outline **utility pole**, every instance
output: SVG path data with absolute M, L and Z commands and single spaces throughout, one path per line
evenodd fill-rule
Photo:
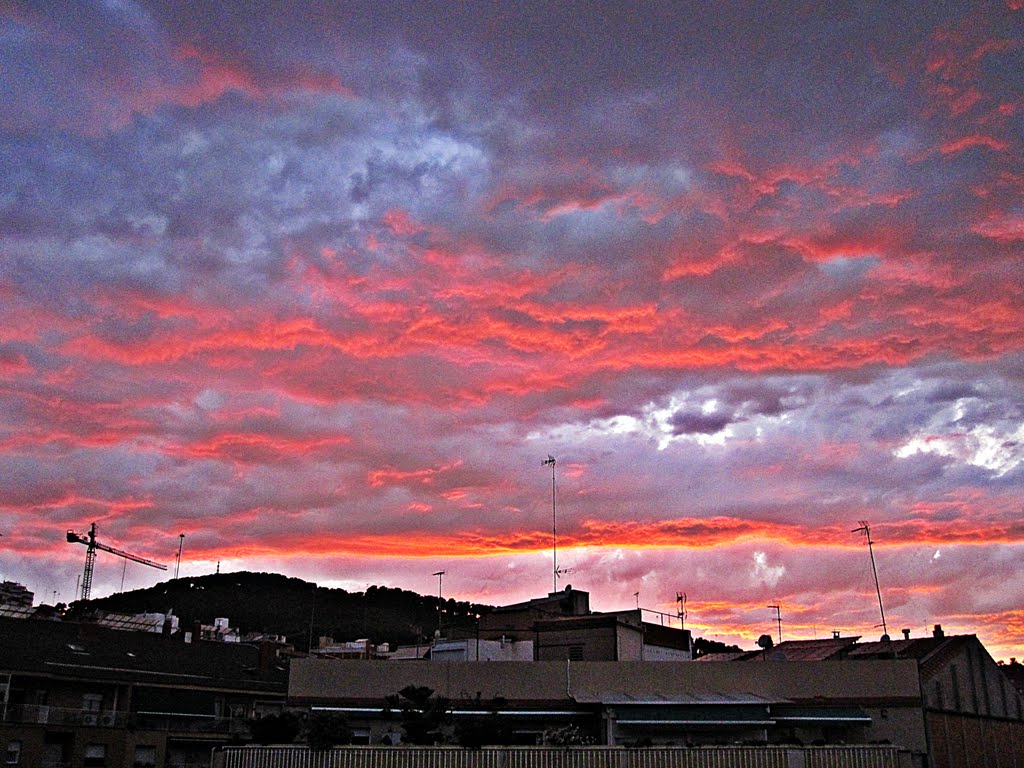
M 439 584 L 438 591 L 438 625 L 437 629 L 439 638 L 442 630 L 442 615 L 441 611 L 442 609 L 441 605 L 442 597 L 442 580 L 444 575 L 446 575 L 446 570 L 441 570 L 432 574 L 438 577 Z
M 781 619 L 781 607 L 778 605 L 768 605 L 767 608 L 772 609 L 776 611 L 776 620 L 778 628 L 778 635 L 780 645 L 782 642 Z
M 851 530 L 851 532 L 859 533 L 861 532 L 865 534 L 869 548 L 870 557 L 880 612 L 883 631 L 883 640 L 889 640 L 879 584 L 873 551 L 873 542 L 871 538 L 869 524 L 865 521 L 860 521 L 860 527 Z
M 312 639 L 313 641 L 313 633 L 315 613 L 315 600 L 317 587 L 314 583 L 311 595 L 311 607 L 308 637 L 308 648 L 310 652 L 312 652 L 313 646 Z
M 557 536 L 556 499 L 555 470 L 556 458 L 550 455 L 542 462 L 542 466 L 551 466 L 551 472 L 552 525 L 553 570 L 553 583 L 552 592 L 558 592 L 557 581 L 559 573 L 557 562 Z

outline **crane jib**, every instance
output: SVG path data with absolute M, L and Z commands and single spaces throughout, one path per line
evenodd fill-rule
M 167 566 L 113 547 L 98 542 L 95 536 L 96 524 L 92 523 L 88 535 L 80 534 L 72 530 L 67 531 L 66 536 L 68 543 L 81 543 L 87 547 L 86 563 L 82 581 L 82 590 L 81 595 L 83 600 L 88 600 L 90 595 L 93 567 L 96 549 L 105 551 L 131 561 L 146 565 L 161 570 L 167 570 Z

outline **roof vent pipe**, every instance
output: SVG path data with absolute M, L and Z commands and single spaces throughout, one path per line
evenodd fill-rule
M 912 631 L 908 628 L 905 628 L 901 630 L 903 634 L 905 640 L 909 640 L 910 638 L 910 631 Z

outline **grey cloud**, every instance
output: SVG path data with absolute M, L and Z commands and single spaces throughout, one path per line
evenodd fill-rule
M 730 414 L 718 413 L 693 413 L 677 412 L 671 417 L 670 422 L 673 428 L 674 434 L 714 434 L 720 431 L 733 422 L 733 418 Z

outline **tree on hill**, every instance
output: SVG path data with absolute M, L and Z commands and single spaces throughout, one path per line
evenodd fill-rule
M 367 638 L 375 643 L 409 644 L 417 642 L 423 636 L 423 629 L 436 625 L 439 599 L 396 588 L 372 586 L 362 593 L 351 593 L 342 589 L 324 588 L 303 580 L 272 573 L 237 572 L 175 579 L 151 587 L 89 601 L 73 603 L 69 611 L 70 618 L 81 618 L 94 609 L 122 613 L 165 612 L 172 609 L 184 626 L 199 623 L 211 624 L 215 618 L 226 617 L 243 632 L 260 632 L 286 635 L 297 648 L 304 649 L 324 635 L 343 641 Z M 488 612 L 491 607 L 448 599 L 441 601 L 447 627 L 473 628 L 476 614 Z
M 734 645 L 728 645 L 719 641 L 710 640 L 703 638 L 695 638 L 693 642 L 693 652 L 695 658 L 712 653 L 718 653 L 741 652 L 742 649 Z

